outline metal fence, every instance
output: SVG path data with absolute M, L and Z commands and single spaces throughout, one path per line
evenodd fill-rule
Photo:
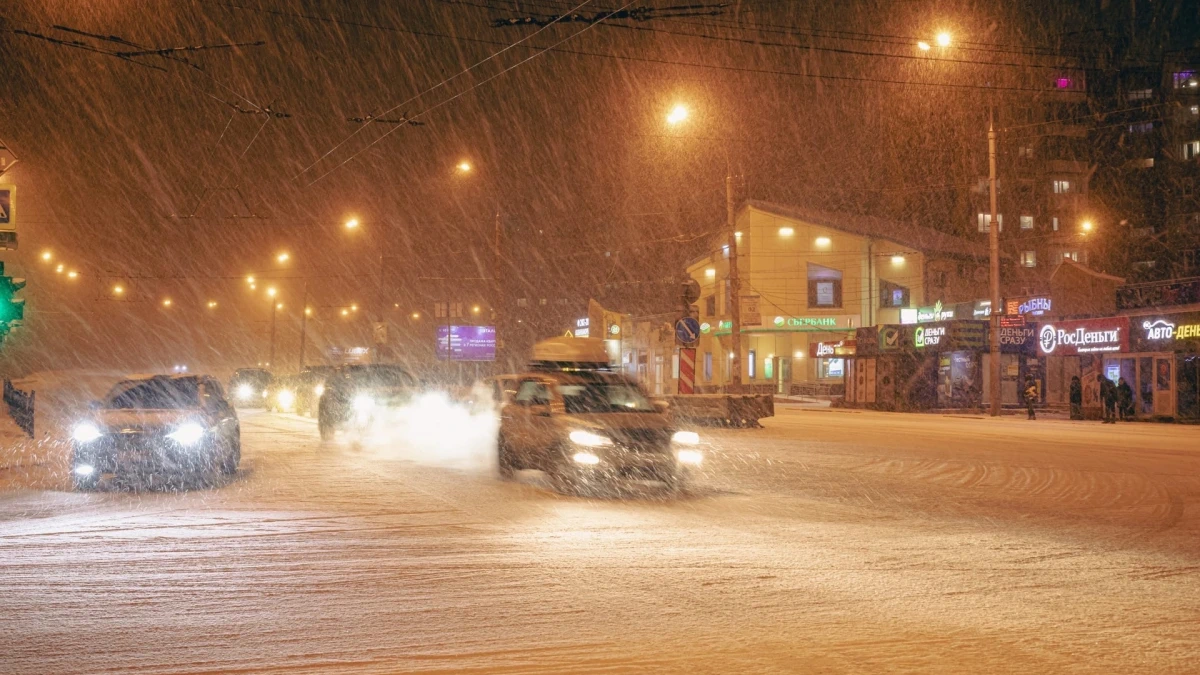
M 11 380 L 5 379 L 3 389 L 3 401 L 7 406 L 9 415 L 14 421 L 30 438 L 34 438 L 34 417 L 36 392 L 27 393 L 14 387 Z

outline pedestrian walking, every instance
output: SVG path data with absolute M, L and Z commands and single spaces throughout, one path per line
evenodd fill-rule
M 1131 421 L 1133 418 L 1133 393 L 1131 388 L 1125 378 L 1121 377 L 1116 387 L 1117 399 L 1117 409 L 1119 419 L 1123 421 Z
M 1082 383 L 1079 376 L 1073 376 L 1070 385 L 1069 395 L 1070 409 L 1070 419 L 1075 420 L 1083 420 L 1082 405 Z
M 1102 374 L 1098 374 L 1097 377 L 1099 384 L 1099 396 L 1102 409 L 1102 423 L 1115 423 L 1116 388 L 1112 381 Z
M 1032 420 L 1036 419 L 1034 406 L 1038 398 L 1038 392 L 1036 384 L 1032 377 L 1027 377 L 1025 381 L 1024 398 L 1027 409 L 1027 419 Z

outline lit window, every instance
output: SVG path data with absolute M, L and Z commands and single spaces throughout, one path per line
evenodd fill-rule
M 713 361 L 711 352 L 705 352 L 704 355 L 703 366 L 704 380 L 711 382 L 713 378 Z
M 445 318 L 447 315 L 447 308 L 448 306 L 446 302 L 434 303 L 434 313 L 435 317 L 440 318 Z M 343 309 L 343 315 L 345 312 Z
M 1036 252 L 1032 250 L 1027 250 L 1022 252 L 1021 257 L 1021 265 L 1025 267 L 1031 268 L 1036 266 Z
M 1182 155 L 1184 160 L 1190 160 L 1200 156 L 1200 141 L 1191 141 L 1183 144 Z
M 1034 227 L 1034 220 L 1032 216 L 1028 216 L 1022 215 L 1020 218 L 1020 230 L 1032 230 Z
M 713 268 L 709 268 L 705 270 L 705 276 L 710 279 L 715 278 L 716 276 L 716 270 Z
M 748 352 L 748 369 L 747 367 L 748 378 L 752 380 L 756 377 L 756 350 L 750 349 Z
M 1175 89 L 1188 88 L 1193 88 L 1197 86 L 1196 74 L 1194 70 L 1173 72 L 1173 86 Z
M 1031 159 L 1033 158 L 1033 146 L 1018 146 L 1018 158 Z
M 518 307 L 528 307 L 528 298 L 518 298 L 516 303 Z
M 1194 105 L 1190 107 L 1190 111 L 1191 115 L 1196 116 L 1200 116 L 1200 105 Z
M 815 239 L 816 246 L 821 247 L 828 247 L 831 243 L 831 238 L 822 236 Z
M 1072 192 L 1072 185 L 1070 181 L 1066 180 L 1053 180 L 1052 185 L 1054 194 L 1066 194 Z
M 1057 217 L 1053 217 L 1052 220 L 1052 227 L 1053 231 L 1058 231 L 1059 229 L 1059 220 Z
M 539 300 L 539 305 L 544 306 L 548 304 L 547 299 L 543 298 L 542 298 L 540 299 Z
M 1056 79 L 1055 83 L 1057 89 L 1070 89 L 1073 83 L 1071 78 L 1061 77 Z
M 1152 98 L 1153 94 L 1153 89 L 1140 89 L 1131 91 L 1127 95 L 1127 100 L 1133 101 L 1134 100 L 1147 100 Z
M 789 237 L 794 235 L 794 229 L 791 227 L 781 227 L 779 230 L 779 235 L 783 237 Z
M 991 214 L 979 213 L 977 219 L 978 227 L 978 231 L 982 233 L 990 232 Z M 998 214 L 999 231 L 1003 232 L 1003 214 Z
M 1142 122 L 1130 125 L 1129 125 L 1128 129 L 1130 133 L 1150 133 L 1153 129 L 1153 122 Z

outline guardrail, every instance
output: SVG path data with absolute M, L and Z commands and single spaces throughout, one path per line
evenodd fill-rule
M 27 393 L 14 387 L 11 380 L 5 379 L 3 389 L 3 401 L 7 406 L 9 415 L 13 420 L 30 438 L 34 438 L 34 417 L 36 392 Z
M 739 427 L 760 427 L 759 419 L 774 416 L 774 397 L 770 395 L 695 394 L 670 396 L 665 398 L 669 403 L 668 411 L 673 420 L 689 423 Z

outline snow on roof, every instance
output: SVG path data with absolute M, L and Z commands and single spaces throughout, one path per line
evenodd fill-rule
M 962 257 L 981 259 L 989 257 L 986 245 L 957 236 L 922 226 L 870 216 L 828 212 L 756 200 L 747 200 L 741 209 L 751 208 L 773 215 L 809 223 L 859 236 L 887 239 L 925 253 L 933 252 Z
M 1126 280 L 1122 278 L 1097 271 L 1083 264 L 1074 261 L 1068 258 L 1064 258 L 1050 275 L 1051 279 L 1065 266 L 1069 269 L 1074 269 L 1089 275 L 1095 278 L 1111 281 L 1120 284 L 1124 284 Z
M 533 346 L 532 353 L 533 361 L 550 362 L 595 363 L 609 364 L 609 356 L 603 339 L 595 338 L 556 337 L 538 342 Z

